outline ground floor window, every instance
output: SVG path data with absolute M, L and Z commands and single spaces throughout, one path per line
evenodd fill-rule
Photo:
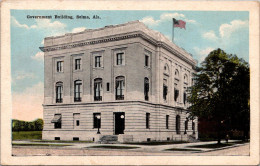
M 150 113 L 146 113 L 146 128 L 149 129 L 150 127 Z
M 178 114 L 176 117 L 176 133 L 179 134 L 180 134 L 180 116 Z
M 166 129 L 169 129 L 169 115 L 166 115 Z

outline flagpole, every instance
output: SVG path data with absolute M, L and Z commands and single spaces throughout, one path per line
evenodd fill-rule
M 172 31 L 172 41 L 174 44 L 174 17 L 173 19 L 172 22 L 173 20 Z

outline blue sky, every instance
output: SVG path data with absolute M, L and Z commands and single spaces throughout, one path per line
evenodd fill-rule
M 192 54 L 195 59 L 200 63 L 207 55 L 211 51 L 217 48 L 221 48 L 228 53 L 235 54 L 239 57 L 249 61 L 249 13 L 245 11 L 159 11 L 79 11 L 69 10 L 71 11 L 59 10 L 54 11 L 48 10 L 11 10 L 11 67 L 12 79 L 13 107 L 18 107 L 22 103 L 26 109 L 26 105 L 33 103 L 25 103 L 21 98 L 31 98 L 35 100 L 35 96 L 39 96 L 39 101 L 33 101 L 35 103 L 41 103 L 39 109 L 41 109 L 43 89 L 43 54 L 38 48 L 43 45 L 43 40 L 45 36 L 61 35 L 65 33 L 78 32 L 87 29 L 93 29 L 103 27 L 107 25 L 119 24 L 135 20 L 139 20 L 146 24 L 149 28 L 160 32 L 170 39 L 172 38 L 172 17 L 186 21 L 186 29 L 174 28 L 174 43 Z M 53 19 L 31 19 L 27 19 L 27 15 L 35 16 L 44 15 L 52 15 Z M 89 16 L 98 15 L 102 19 L 75 19 L 76 15 L 82 15 Z M 18 108 L 12 116 L 16 118 L 24 119 L 27 117 L 19 117 L 24 110 Z M 69 15 L 74 17 L 74 19 L 55 19 L 53 15 Z

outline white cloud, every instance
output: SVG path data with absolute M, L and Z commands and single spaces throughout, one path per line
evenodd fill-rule
M 66 31 L 66 27 L 67 25 L 61 22 L 57 21 L 50 22 L 52 21 L 49 19 L 43 19 L 35 20 L 36 22 L 36 24 L 29 26 L 26 24 L 22 24 L 17 21 L 15 17 L 12 16 L 11 19 L 12 20 L 11 23 L 15 26 L 22 28 L 29 29 L 38 29 L 46 31 L 48 34 L 53 35 L 60 35 L 65 33 Z
M 33 79 L 37 77 L 33 74 L 35 73 L 30 73 L 22 71 L 21 71 L 17 73 L 16 73 L 14 77 L 12 79 L 12 83 L 14 83 L 18 80 L 29 79 Z
M 210 47 L 206 47 L 208 48 L 201 49 L 197 47 L 195 47 L 193 48 L 195 52 L 199 59 L 198 58 L 199 62 L 199 63 L 203 61 L 208 54 L 216 48 Z
M 212 30 L 204 33 L 202 36 L 207 39 L 216 41 L 219 40 L 221 42 L 226 42 L 231 36 L 235 34 L 241 30 L 245 29 L 243 28 L 248 28 L 248 22 L 246 19 L 245 21 L 239 20 L 234 20 L 227 24 L 224 24 L 220 25 L 218 35 L 213 31 Z
M 203 34 L 204 39 L 205 38 L 211 40 L 218 40 L 218 38 L 215 33 L 214 31 L 209 31 Z
M 27 29 L 36 28 L 35 25 L 29 26 L 25 24 L 21 24 L 14 18 L 16 17 L 11 16 L 11 23 L 16 26 L 18 27 Z
M 31 56 L 32 59 L 38 61 L 42 62 L 44 59 L 44 53 L 42 52 L 38 52 L 33 56 Z
M 140 21 L 147 25 L 154 26 L 155 24 L 155 26 L 159 24 L 161 21 L 160 20 L 156 20 L 152 17 L 150 16 L 146 16 L 148 17 L 145 17 L 141 20 Z
M 44 45 L 44 40 L 42 40 L 41 44 Z
M 12 106 L 13 112 L 12 112 L 14 120 L 15 119 L 26 120 L 30 121 L 35 119 L 38 118 L 42 118 L 43 116 L 43 110 L 42 106 L 44 97 L 43 96 L 44 86 L 42 82 L 40 82 L 30 87 L 26 88 L 23 92 L 19 93 L 13 93 L 12 98 Z
M 247 21 L 238 20 L 234 20 L 232 21 L 228 24 L 222 24 L 219 28 L 219 33 L 222 38 L 227 37 L 228 37 L 233 33 L 242 28 L 248 27 L 248 21 L 246 20 Z
M 177 19 L 181 19 L 185 21 L 186 22 L 192 23 L 196 23 L 196 21 L 195 20 L 191 20 L 187 18 L 186 17 L 184 14 L 178 13 L 164 13 L 160 15 L 160 19 L 157 20 L 155 19 L 151 16 L 144 17 L 141 21 L 140 19 L 140 21 L 147 25 L 153 26 L 157 26 L 158 25 L 162 22 L 166 21 L 170 21 L 174 18 Z
M 75 33 L 84 31 L 86 28 L 84 27 L 78 27 L 73 29 L 72 28 L 72 33 Z

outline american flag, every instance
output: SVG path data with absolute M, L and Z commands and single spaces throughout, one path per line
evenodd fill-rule
M 173 20 L 173 26 L 176 27 L 187 29 L 184 27 L 186 26 L 186 22 L 182 20 L 176 20 L 174 17 Z

